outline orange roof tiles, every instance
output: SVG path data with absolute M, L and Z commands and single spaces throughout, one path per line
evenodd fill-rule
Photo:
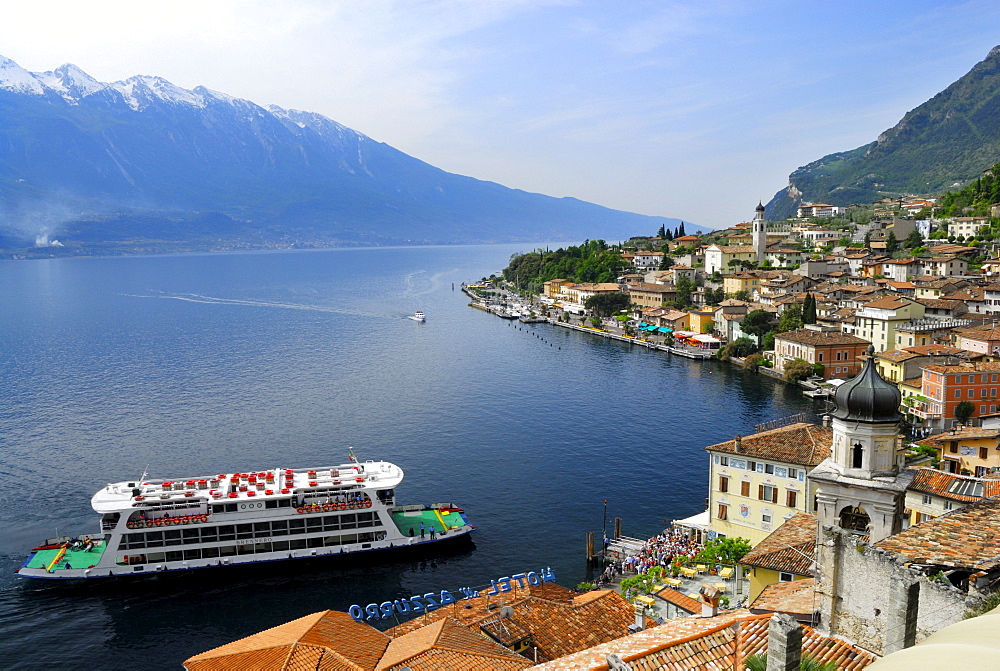
M 450 618 L 445 618 L 432 624 L 420 628 L 392 640 L 376 668 L 379 671 L 407 667 L 419 669 L 521 669 L 531 665 L 527 659 L 497 643 L 473 631 Z
M 815 593 L 815 578 L 806 578 L 800 580 L 796 580 L 768 585 L 750 605 L 751 612 L 758 612 L 785 613 L 802 616 L 811 616 L 816 609 Z
M 985 497 L 991 497 L 1000 494 L 1000 480 L 992 479 L 981 479 L 949 473 L 930 468 L 916 469 L 916 474 L 908 487 L 909 490 L 930 494 L 961 502 L 973 502 L 978 501 Z M 966 491 L 966 487 L 961 486 L 967 483 L 975 484 L 980 482 L 982 486 L 982 495 L 978 496 L 955 493 L 952 489 Z
M 221 671 L 236 668 L 297 669 L 308 668 L 374 669 L 389 643 L 389 637 L 367 625 L 356 622 L 346 613 L 328 610 L 306 616 L 191 657 L 183 663 L 189 671 Z
M 742 564 L 807 576 L 812 574 L 811 565 L 815 558 L 815 547 L 817 528 L 817 518 L 811 514 L 800 512 L 789 518 L 757 545 L 741 560 Z
M 600 590 L 577 595 L 571 590 L 553 583 L 543 583 L 537 586 L 515 587 L 511 593 L 505 595 L 504 604 L 510 606 L 514 612 L 512 619 L 517 625 L 530 632 L 538 649 L 540 659 L 551 659 L 578 651 L 613 639 L 626 633 L 630 624 L 634 623 L 634 606 L 612 590 Z M 394 638 L 410 632 L 430 622 L 449 617 L 478 632 L 482 626 L 498 616 L 498 598 L 463 600 L 392 628 L 387 632 Z
M 749 458 L 753 457 L 794 464 L 814 466 L 830 456 L 833 434 L 830 428 L 808 423 L 798 423 L 742 437 L 741 442 L 740 454 Z M 706 447 L 707 451 L 725 452 L 736 455 L 735 440 Z
M 743 661 L 749 654 L 766 653 L 770 614 L 751 615 L 745 608 L 726 612 L 711 618 L 690 617 L 672 621 L 573 655 L 539 665 L 537 669 L 608 669 L 607 655 L 616 654 L 634 670 L 666 669 L 675 671 L 712 670 L 743 668 Z M 876 660 L 874 655 L 843 641 L 822 636 L 809 626 L 803 626 L 803 653 L 822 662 L 833 662 L 839 669 L 860 670 Z
M 936 518 L 931 519 L 878 542 L 876 546 L 915 563 L 987 571 L 1000 566 L 1000 498 L 987 498 Z

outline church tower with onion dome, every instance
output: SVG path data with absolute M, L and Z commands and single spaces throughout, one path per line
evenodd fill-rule
M 821 526 L 832 525 L 868 537 L 872 543 L 902 531 L 905 492 L 914 472 L 903 469 L 904 455 L 898 443 L 898 426 L 902 418 L 899 408 L 901 397 L 897 388 L 883 379 L 874 366 L 874 348 L 869 346 L 867 359 L 860 373 L 839 387 L 834 398 L 835 408 L 831 414 L 833 436 L 832 455 L 817 466 L 808 476 L 813 484 L 817 499 L 817 515 Z

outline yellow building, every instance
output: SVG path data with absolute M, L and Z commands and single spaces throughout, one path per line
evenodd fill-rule
M 977 427 L 965 427 L 959 430 L 945 432 L 931 437 L 922 442 L 928 442 L 939 448 L 942 456 L 942 470 L 951 473 L 981 477 L 990 474 L 1000 472 L 1000 429 Z
M 929 520 L 983 499 L 1000 494 L 1000 480 L 992 478 L 984 479 L 946 473 L 932 468 L 919 468 L 907 489 L 905 504 L 910 513 L 909 524 L 914 525 Z
M 726 296 L 733 296 L 740 291 L 746 291 L 752 295 L 755 290 L 759 287 L 761 283 L 768 281 L 770 274 L 751 271 L 747 271 L 723 276 L 723 289 Z
M 885 297 L 869 302 L 855 314 L 854 334 L 872 343 L 876 352 L 892 349 L 896 342 L 895 331 L 896 327 L 911 321 L 923 318 L 925 311 L 924 306 L 917 302 L 903 297 Z
M 688 312 L 689 316 L 689 330 L 695 331 L 699 333 L 711 333 L 714 324 L 713 320 L 715 315 L 715 308 L 707 308 L 703 310 L 693 310 Z
M 806 472 L 831 455 L 832 430 L 828 427 L 804 423 L 791 424 L 704 448 L 710 454 L 710 481 L 709 492 L 710 536 L 741 537 L 756 545 L 797 512 L 811 512 L 814 491 L 806 476 Z
M 749 601 L 753 602 L 766 586 L 778 583 L 804 579 L 812 576 L 812 565 L 815 560 L 815 546 L 817 534 L 817 517 L 808 513 L 798 513 L 786 521 L 745 556 L 740 562 L 747 567 L 750 583 Z

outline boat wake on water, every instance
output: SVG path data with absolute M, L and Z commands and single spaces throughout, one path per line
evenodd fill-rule
M 349 315 L 372 318 L 385 318 L 381 315 L 326 306 L 298 304 L 252 299 L 237 299 L 218 297 L 187 293 L 173 294 L 165 292 L 154 291 L 149 294 L 120 294 L 123 296 L 135 298 L 168 299 L 187 302 L 214 305 L 221 305 L 299 310 Z

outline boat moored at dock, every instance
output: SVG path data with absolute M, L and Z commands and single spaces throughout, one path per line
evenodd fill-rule
M 406 548 L 468 537 L 474 527 L 466 521 L 463 510 L 448 503 L 395 506 L 395 489 L 403 479 L 402 468 L 385 461 L 353 462 L 315 469 L 282 469 L 171 480 L 136 480 L 108 484 L 92 497 L 91 506 L 101 515 L 100 530 L 87 536 L 51 538 L 33 549 L 17 572 L 22 577 L 57 579 L 103 578 L 202 568 Z

